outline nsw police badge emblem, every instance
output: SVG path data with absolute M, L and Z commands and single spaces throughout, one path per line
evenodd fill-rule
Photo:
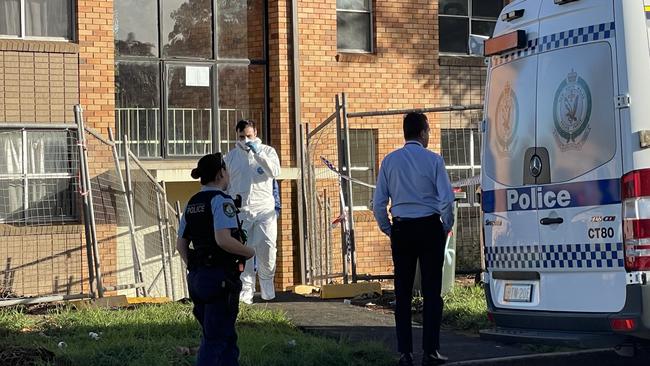
M 499 152 L 504 153 L 509 153 L 512 149 L 511 145 L 515 137 L 518 124 L 518 117 L 519 107 L 516 95 L 509 82 L 507 82 L 499 97 L 496 107 L 495 122 L 496 141 L 497 143 Z
M 226 202 L 223 204 L 223 208 L 224 214 L 228 217 L 234 217 L 236 214 L 236 209 L 234 204 L 230 202 Z
M 562 82 L 559 86 L 555 94 L 553 109 L 555 130 L 554 135 L 557 143 L 562 151 L 575 150 L 580 150 L 589 135 L 590 129 L 589 125 L 592 108 L 592 101 L 590 89 L 585 80 L 578 76 L 578 75 L 573 69 Z

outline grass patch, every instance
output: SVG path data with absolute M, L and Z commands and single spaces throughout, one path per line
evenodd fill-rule
M 12 360 L 11 364 L 56 365 L 193 365 L 196 357 L 177 351 L 178 347 L 189 349 L 199 346 L 200 330 L 191 313 L 191 305 L 175 303 L 160 305 L 145 305 L 130 309 L 111 310 L 101 309 L 87 309 L 77 311 L 64 307 L 51 310 L 45 315 L 27 315 L 20 309 L 0 309 L 0 361 Z M 243 305 L 238 321 L 239 342 L 242 366 L 262 365 L 266 366 L 295 365 L 348 365 L 353 366 L 390 365 L 394 363 L 391 354 L 379 344 L 352 344 L 303 333 L 294 327 L 282 313 Z M 89 336 L 90 331 L 99 334 L 99 339 L 95 340 Z M 64 347 L 58 347 L 60 342 L 66 342 Z
M 482 286 L 475 285 L 465 286 L 456 284 L 451 292 L 444 296 L 444 309 L 442 322 L 444 326 L 458 330 L 466 330 L 478 333 L 478 330 L 492 326 L 487 317 L 487 307 L 484 290 Z

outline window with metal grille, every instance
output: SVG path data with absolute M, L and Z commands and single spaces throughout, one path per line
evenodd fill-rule
M 21 38 L 57 38 L 69 40 L 73 38 L 74 8 L 72 0 L 4 0 L 0 2 L 0 35 Z
M 373 51 L 373 45 L 372 0 L 337 0 L 337 50 L 343 52 L 354 52 L 369 53 Z
M 78 164 L 76 149 L 76 133 L 68 130 L 23 130 L 0 130 L 0 222 L 40 224 L 73 220 L 78 218 L 77 196 L 76 192 Z
M 172 158 L 197 157 L 215 151 L 228 152 L 236 142 L 235 124 L 243 118 L 257 121 L 258 134 L 263 140 L 268 138 L 268 113 L 270 109 L 267 96 L 266 23 L 266 2 L 262 0 L 114 0 L 114 31 L 116 55 L 115 78 L 116 125 L 119 145 L 124 135 L 128 137 L 130 150 L 141 158 Z
M 373 186 L 376 181 L 376 173 L 377 157 L 376 150 L 377 130 L 365 129 L 353 129 L 349 130 L 350 140 L 351 177 Z M 353 209 L 358 210 L 370 210 L 371 202 L 373 195 L 373 189 L 357 183 L 352 183 L 353 203 Z
M 504 0 L 439 0 L 439 4 L 438 11 L 440 52 L 458 54 L 469 54 L 468 44 L 469 36 L 471 34 L 488 36 L 492 35 L 498 17 L 504 5 Z

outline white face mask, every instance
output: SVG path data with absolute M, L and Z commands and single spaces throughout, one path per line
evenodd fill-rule
M 237 146 L 238 146 L 242 149 L 246 151 L 250 151 L 250 149 L 246 144 L 251 141 L 250 139 L 246 138 L 244 140 L 240 140 L 237 142 Z

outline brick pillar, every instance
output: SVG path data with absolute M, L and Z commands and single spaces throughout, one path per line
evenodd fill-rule
M 85 125 L 99 131 L 103 136 L 108 136 L 108 128 L 115 126 L 114 79 L 114 50 L 113 19 L 113 0 L 79 0 L 77 10 L 79 53 L 79 87 L 80 103 L 84 109 Z M 98 225 L 97 230 L 104 286 L 116 285 L 116 245 L 115 236 L 117 227 L 114 221 Z M 106 145 L 96 143 L 89 145 L 89 164 L 91 177 L 95 178 L 103 174 L 114 171 L 114 165 L 112 151 Z

